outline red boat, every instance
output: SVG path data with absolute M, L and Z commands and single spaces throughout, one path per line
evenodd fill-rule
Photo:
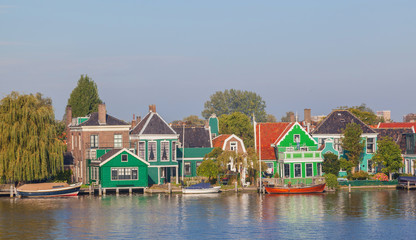
M 327 183 L 324 183 L 322 184 L 310 186 L 300 187 L 275 187 L 265 186 L 265 190 L 270 194 L 284 194 L 307 193 L 321 193 L 324 191 L 326 184 Z

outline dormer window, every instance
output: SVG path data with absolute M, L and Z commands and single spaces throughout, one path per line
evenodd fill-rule
M 121 162 L 128 162 L 128 155 L 126 154 L 122 154 L 121 157 Z
M 237 153 L 237 142 L 230 142 L 230 150 L 232 151 L 236 151 Z

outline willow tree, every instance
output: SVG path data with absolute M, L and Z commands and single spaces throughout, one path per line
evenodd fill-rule
M 21 95 L 17 92 L 13 92 L 0 101 L 0 182 L 34 181 L 45 179 L 54 175 L 63 168 L 63 158 L 64 144 L 57 139 L 56 123 L 51 100 L 48 98 L 43 98 L 41 94 L 31 95 Z

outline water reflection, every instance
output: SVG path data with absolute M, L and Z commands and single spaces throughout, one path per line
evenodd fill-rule
M 83 196 L 75 198 L 39 199 L 18 199 L 0 198 L 0 238 L 19 238 L 24 239 L 33 238 L 50 239 L 87 238 L 110 239 L 135 238 L 180 238 L 184 239 L 205 238 L 258 238 L 269 239 L 283 238 L 287 239 L 304 238 L 363 238 L 411 236 L 416 233 L 414 226 L 416 218 L 416 191 L 380 190 L 361 191 L 314 194 L 286 195 L 266 195 L 225 193 L 209 195 L 178 195 L 152 194 L 122 195 L 118 196 L 110 195 L 99 197 Z

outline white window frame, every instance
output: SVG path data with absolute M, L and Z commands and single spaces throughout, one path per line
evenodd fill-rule
M 122 134 L 114 134 L 114 148 L 120 148 L 124 147 L 122 145 Z
M 294 163 L 294 170 L 293 168 L 294 172 L 294 178 L 298 178 L 302 178 L 302 164 L 300 163 Z M 296 175 L 296 165 L 300 165 L 300 176 L 298 177 Z
M 192 175 L 192 166 L 190 162 L 185 162 L 184 165 L 184 175 Z M 189 172 L 186 171 L 188 165 L 189 167 Z
M 230 141 L 230 150 L 233 151 L 237 152 L 238 150 L 238 143 L 236 141 L 232 141 L 231 143 Z
M 168 162 L 166 161 L 170 161 L 170 156 L 169 141 L 161 141 L 160 144 L 160 157 L 161 161 Z M 163 149 L 164 145 L 167 149 L 166 148 L 167 159 L 164 160 L 162 159 L 163 155 Z
M 286 152 L 294 152 L 294 147 L 286 147 Z
M 99 135 L 97 134 L 93 134 L 91 135 L 90 136 L 90 148 L 98 148 L 99 144 Z M 93 140 L 94 138 L 94 142 Z
M 375 153 L 375 138 L 367 138 L 366 141 L 366 153 L 372 154 Z M 369 139 L 372 139 L 372 143 L 370 144 L 372 144 L 372 148 L 371 152 L 367 151 L 369 150 L 368 147 L 369 143 L 368 142 Z
M 172 161 L 176 161 L 177 147 L 177 143 L 176 141 L 172 141 L 172 145 L 171 150 L 172 158 L 171 156 L 172 160 Z
M 290 178 L 291 166 L 289 163 L 284 163 L 283 168 L 283 174 L 284 178 Z M 286 175 L 285 166 L 288 166 L 288 173 L 289 173 L 287 177 Z
M 313 176 L 313 163 L 306 163 L 305 166 L 305 177 L 314 177 Z M 311 167 L 311 175 L 309 176 L 308 173 L 308 165 L 312 166 Z
M 323 163 L 319 162 L 317 164 L 317 174 L 318 176 L 322 176 L 322 164 Z
M 300 151 L 308 151 L 308 147 L 300 147 Z
M 156 141 L 150 141 L 148 142 L 147 151 L 147 158 L 149 162 L 156 162 L 158 158 L 157 143 Z M 150 153 L 151 145 L 153 145 L 153 143 L 155 147 L 154 151 L 154 155 L 155 159 L 154 160 L 150 160 Z
M 129 162 L 128 161 L 128 154 L 122 154 L 121 157 L 121 162 Z M 123 160 L 123 156 L 126 156 L 126 160 L 124 161 Z
M 293 136 L 293 140 L 296 144 L 298 142 L 295 141 L 296 137 L 297 136 L 298 136 L 299 142 L 300 143 L 301 142 L 300 139 L 300 134 L 294 134 Z
M 146 142 L 142 141 L 139 141 L 138 144 L 138 156 L 143 159 L 146 159 Z M 143 148 L 141 150 L 141 146 L 142 144 Z
M 110 169 L 111 173 L 110 175 L 111 177 L 111 181 L 126 181 L 139 180 L 139 171 L 138 167 L 115 167 Z M 130 179 L 119 179 L 118 175 L 119 176 L 124 176 L 128 175 L 126 173 L 130 173 Z M 133 172 L 134 170 L 137 171 L 137 178 L 135 179 L 133 179 Z M 113 176 L 113 171 L 117 171 L 117 179 L 114 179 Z M 118 174 L 120 173 L 124 173 L 125 174 Z

